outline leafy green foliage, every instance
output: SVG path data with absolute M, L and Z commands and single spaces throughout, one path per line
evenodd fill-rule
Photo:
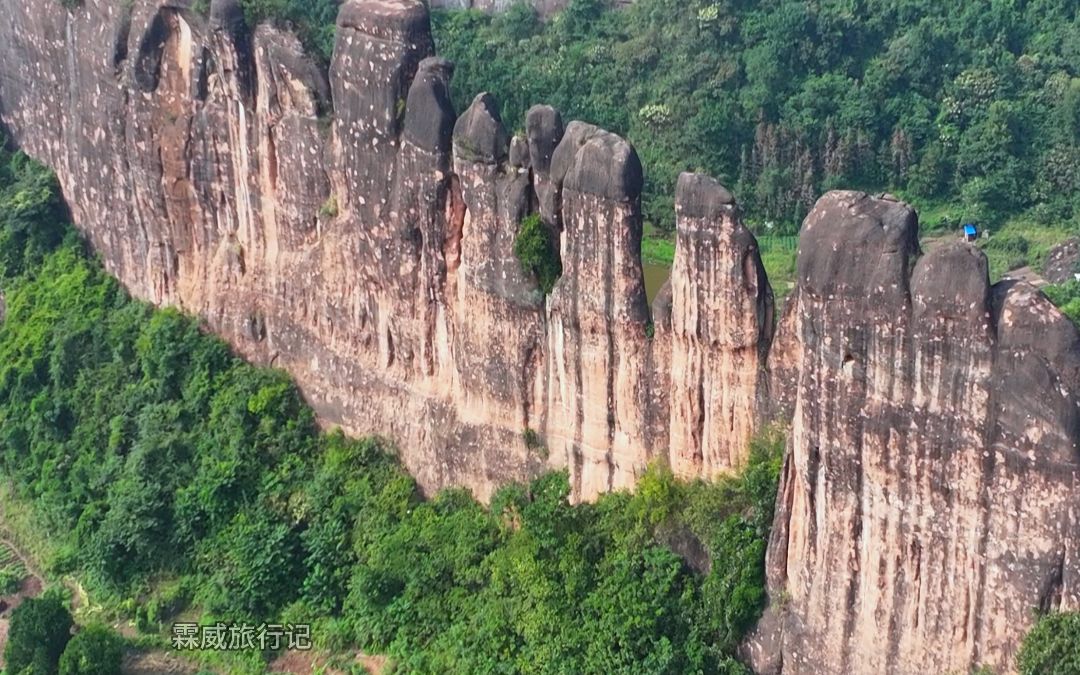
M 28 672 L 45 675 L 57 673 L 59 661 L 70 639 L 73 620 L 69 611 L 56 596 L 48 594 L 40 598 L 29 598 L 17 607 L 12 614 L 7 644 L 4 654 L 7 673 L 17 674 Z
M 423 672 L 739 672 L 732 648 L 761 610 L 764 594 L 763 557 L 779 469 L 777 438 L 763 438 L 743 475 L 715 483 L 680 483 L 662 466 L 650 469 L 636 494 L 607 494 L 595 504 L 571 505 L 569 476 L 558 472 L 500 490 L 486 509 L 461 490 L 447 490 L 427 500 L 382 442 L 319 433 L 312 413 L 284 374 L 244 364 L 188 317 L 133 302 L 84 252 L 74 236 L 52 237 L 53 249 L 37 244 L 39 222 L 17 223 L 27 237 L 2 237 L 1 257 L 38 247 L 3 279 L 8 315 L 0 327 L 0 472 L 50 531 L 65 533 L 54 568 L 77 574 L 93 592 L 130 605 L 141 630 L 154 630 L 192 601 L 218 621 L 268 621 L 285 616 L 324 627 L 326 644 L 388 654 L 405 670 Z M 41 168 L 0 154 L 0 193 L 47 181 Z M 87 633 L 71 646 L 74 669 L 108 641 Z M 540 435 L 525 433 L 526 442 L 542 453 Z M 37 196 L 47 204 L 56 196 L 45 190 Z
M 1064 284 L 1047 286 L 1042 289 L 1051 301 L 1056 305 L 1075 323 L 1080 324 L 1080 281 L 1073 280 Z
M 14 593 L 18 590 L 25 575 L 10 569 L 4 569 L 0 571 L 0 595 L 6 595 Z
M 615 12 L 596 0 L 573 0 L 565 12 L 544 23 L 522 4 L 499 16 L 457 11 L 434 12 L 433 21 L 439 51 L 457 64 L 452 88 L 459 108 L 478 91 L 491 91 L 501 103 L 503 120 L 520 120 L 530 105 L 544 101 L 561 109 L 568 119 L 584 119 L 626 136 L 636 144 L 647 170 L 644 205 L 648 218 L 668 230 L 672 224 L 671 195 L 680 170 L 702 170 L 730 182 L 753 218 L 774 221 L 789 233 L 823 189 L 839 186 L 903 190 L 918 198 L 944 198 L 963 203 L 966 218 L 996 225 L 995 220 L 1048 201 L 1072 219 L 1078 193 L 1077 142 L 1080 136 L 1080 72 L 1077 68 L 1080 24 L 1071 3 L 1054 0 L 1020 4 L 979 1 L 955 5 L 909 0 L 867 7 L 791 0 L 763 3 L 740 0 L 642 0 Z
M 120 675 L 123 656 L 123 643 L 120 637 L 105 626 L 90 626 L 79 631 L 69 642 L 60 659 L 59 666 L 59 675 Z
M 31 162 L 24 155 L 4 156 L 5 161 L 0 162 L 0 282 L 18 276 L 24 269 L 40 263 L 44 254 L 58 244 L 64 233 L 64 211 L 55 177 Z M 0 146 L 4 142 L 0 136 Z
M 531 214 L 521 221 L 514 245 L 514 253 L 521 263 L 524 270 L 534 276 L 545 295 L 549 295 L 562 272 L 562 265 L 556 243 L 538 214 Z
M 1025 638 L 1018 657 L 1018 669 L 1021 675 L 1073 675 L 1080 672 L 1080 613 L 1053 613 L 1042 617 Z
M 0 545 L 0 595 L 12 594 L 18 591 L 23 581 L 27 576 L 26 570 L 21 560 L 16 553 L 5 545 Z
M 336 17 L 341 0 L 241 0 L 241 4 L 248 24 L 252 28 L 259 23 L 267 21 L 293 28 L 310 53 L 328 63 L 332 54 Z

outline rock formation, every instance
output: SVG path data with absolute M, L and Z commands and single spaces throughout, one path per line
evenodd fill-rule
M 715 181 L 703 176 L 683 174 L 678 181 L 676 196 L 677 247 L 671 278 L 672 304 L 671 432 L 670 439 L 672 469 L 678 474 L 689 477 L 717 475 L 745 462 L 748 447 L 741 439 L 749 437 L 756 423 L 754 416 L 759 399 L 764 397 L 764 371 L 774 323 L 773 300 L 753 235 L 739 222 L 733 196 Z
M 1067 240 L 1049 251 L 1044 266 L 1044 276 L 1049 283 L 1056 284 L 1063 284 L 1077 279 L 1076 275 L 1080 273 L 1080 238 L 1073 237 Z
M 684 477 L 713 477 L 741 466 L 749 437 L 766 418 L 792 422 L 768 564 L 771 605 L 746 653 L 762 671 L 790 673 L 896 673 L 964 671 L 976 663 L 1008 671 L 1033 610 L 1079 607 L 1080 339 L 1075 328 L 1037 291 L 1020 283 L 989 284 L 982 253 L 961 242 L 918 259 L 916 214 L 894 199 L 839 191 L 825 196 L 803 226 L 796 289 L 777 320 L 755 240 L 742 224 L 731 193 L 707 177 L 684 173 L 676 194 L 677 246 L 672 282 L 647 307 L 640 259 L 642 166 L 628 141 L 543 105 L 529 110 L 521 137 L 511 137 L 491 96 L 481 93 L 459 117 L 448 94 L 454 65 L 434 56 L 427 12 L 420 0 L 348 0 L 340 10 L 334 57 L 327 73 L 305 56 L 293 34 L 266 26 L 247 28 L 237 0 L 214 0 L 203 17 L 181 0 L 89 0 L 69 11 L 55 0 L 0 0 L 0 119 L 18 145 L 56 170 L 76 220 L 113 274 L 137 297 L 195 313 L 249 359 L 289 370 L 325 424 L 390 437 L 425 490 L 463 484 L 484 499 L 501 483 L 567 467 L 577 499 L 632 485 L 650 461 L 665 461 Z M 547 297 L 513 254 L 519 225 L 535 213 L 558 245 L 564 272 Z
M 109 268 L 135 296 L 195 313 L 246 357 L 289 370 L 323 421 L 355 434 L 381 433 L 395 441 L 407 466 L 427 490 L 463 484 L 485 498 L 498 484 L 567 466 L 578 498 L 630 485 L 651 460 L 668 458 L 669 432 L 688 441 L 671 456 L 685 475 L 713 475 L 736 468 L 756 423 L 754 399 L 769 331 L 769 292 L 753 242 L 719 187 L 697 181 L 687 192 L 685 250 L 688 283 L 675 285 L 672 318 L 650 338 L 640 259 L 642 167 L 627 141 L 540 105 L 528 113 L 525 137 L 511 139 L 490 95 L 479 95 L 459 118 L 449 98 L 453 65 L 434 56 L 427 12 L 420 0 L 351 0 L 340 9 L 334 57 L 327 73 L 305 56 L 294 36 L 265 25 L 249 31 L 236 0 L 214 0 L 206 18 L 179 2 L 89 0 L 70 12 L 52 0 L 2 0 L 0 116 L 20 146 L 56 169 L 77 221 Z M 518 224 L 536 210 L 560 245 L 564 273 L 548 298 L 512 253 Z M 667 403 L 673 367 L 680 382 L 674 410 Z M 709 304 L 707 322 L 694 326 L 700 301 Z M 545 441 L 546 450 L 526 441 L 526 429 Z M 742 389 L 722 394 L 728 380 Z
M 1035 288 L 1011 281 L 990 286 L 986 258 L 976 247 L 957 241 L 915 261 L 918 245 L 915 213 L 903 203 L 852 192 L 833 192 L 821 199 L 802 227 L 794 317 L 783 323 L 778 341 L 798 345 L 794 416 L 767 564 L 772 603 L 747 651 L 762 673 L 964 673 L 977 664 L 1008 672 L 1034 609 L 1080 609 L 1080 341 L 1077 331 Z
M 432 0 L 431 7 L 435 8 L 459 10 L 470 9 L 488 12 L 503 12 L 515 4 L 515 0 Z M 545 16 L 553 14 L 564 8 L 570 0 L 529 0 L 529 4 L 539 13 Z

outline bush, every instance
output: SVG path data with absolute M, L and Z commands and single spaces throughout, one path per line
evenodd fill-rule
M 50 594 L 39 598 L 27 599 L 12 614 L 7 646 L 4 653 L 7 672 L 16 673 L 32 672 L 37 675 L 57 674 L 60 659 L 71 638 L 73 620 L 69 611 L 59 599 Z
M 514 245 L 514 253 L 526 272 L 534 276 L 540 288 L 545 295 L 550 294 L 557 280 L 562 273 L 562 266 L 556 242 L 553 241 L 546 226 L 542 223 L 539 214 L 531 214 L 521 221 Z
M 1023 642 L 1018 658 L 1018 669 L 1021 675 L 1075 675 L 1080 672 L 1080 613 L 1056 613 L 1044 616 L 1036 623 Z
M 1073 280 L 1063 284 L 1045 286 L 1042 290 L 1055 305 L 1076 324 L 1080 325 L 1080 282 Z
M 21 571 L 10 568 L 0 570 L 0 595 L 6 595 L 14 593 L 18 590 L 25 575 Z
M 123 643 L 121 638 L 106 626 L 90 626 L 77 633 L 62 654 L 59 665 L 59 675 L 120 675 L 123 656 Z

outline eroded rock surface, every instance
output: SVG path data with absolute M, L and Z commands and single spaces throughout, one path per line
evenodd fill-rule
M 722 185 L 707 177 L 683 173 L 677 184 L 677 247 L 671 278 L 672 308 L 671 445 L 671 466 L 678 475 L 714 477 L 744 463 L 749 449 L 744 441 L 755 427 L 757 406 L 746 404 L 763 396 L 766 360 L 774 325 L 773 298 L 754 238 L 738 218 L 734 197 Z
M 904 204 L 859 193 L 835 192 L 823 197 L 805 222 L 801 236 L 795 316 L 782 322 L 779 340 L 800 344 L 794 417 L 767 563 L 771 606 L 747 649 L 759 673 L 869 673 L 966 672 L 977 664 L 1009 672 L 1033 610 L 1080 608 L 1080 481 L 1080 340 L 1075 327 L 1034 288 L 1010 281 L 990 287 L 985 255 L 965 242 L 944 246 L 914 263 L 918 240 L 915 213 Z
M 557 110 L 541 105 L 528 112 L 525 137 L 511 139 L 493 98 L 483 93 L 458 117 L 448 94 L 454 65 L 434 55 L 427 11 L 420 0 L 350 0 L 339 11 L 335 53 L 327 74 L 304 55 L 295 36 L 269 27 L 247 28 L 236 0 L 214 0 L 206 18 L 175 2 L 88 0 L 70 13 L 54 0 L 2 0 L 0 114 L 22 147 L 55 168 L 79 222 L 111 271 L 138 297 L 195 312 L 245 356 L 292 372 L 322 420 L 352 433 L 385 435 L 396 442 L 409 469 L 428 490 L 463 484 L 485 498 L 498 484 L 532 477 L 547 468 L 569 467 L 576 497 L 632 485 L 651 459 L 667 459 L 669 429 L 690 427 L 710 458 L 682 472 L 709 475 L 735 468 L 754 422 L 754 401 L 737 392 L 689 411 L 669 410 L 672 329 L 651 338 L 640 261 L 642 167 L 629 142 L 581 121 L 565 125 Z M 718 229 L 686 272 L 707 276 L 682 293 L 674 329 L 684 330 L 688 302 L 724 308 L 729 287 L 744 283 L 746 269 L 732 264 L 755 245 L 730 212 L 701 225 Z M 565 272 L 548 298 L 512 253 L 519 222 L 537 211 L 560 245 Z M 745 328 L 764 320 L 750 300 L 734 310 L 750 317 L 718 316 L 678 352 L 694 363 L 714 363 L 704 351 L 719 334 L 736 334 L 756 370 L 762 347 Z M 718 386 L 728 366 L 710 366 L 701 383 Z M 738 426 L 712 429 L 708 419 L 737 418 Z M 535 431 L 547 448 L 527 447 L 524 431 Z M 767 297 L 767 287 L 754 271 L 755 297 Z M 738 321 L 730 330 L 715 322 Z
M 1044 266 L 1044 276 L 1048 282 L 1055 284 L 1063 284 L 1077 279 L 1077 275 L 1080 274 L 1080 238 L 1072 238 L 1049 250 Z

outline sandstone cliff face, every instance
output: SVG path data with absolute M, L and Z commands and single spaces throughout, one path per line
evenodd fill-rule
M 672 310 L 671 434 L 670 439 L 672 469 L 679 475 L 713 477 L 745 462 L 749 447 L 741 440 L 750 436 L 755 425 L 756 402 L 763 397 L 765 366 L 774 324 L 773 299 L 753 235 L 739 222 L 732 194 L 710 178 L 683 173 L 677 185 L 677 252 L 671 276 Z
M 1033 610 L 1080 608 L 1080 480 L 1080 340 L 1075 327 L 1032 287 L 1007 281 L 990 287 L 984 254 L 961 241 L 912 262 L 918 250 L 916 216 L 906 204 L 840 191 L 824 196 L 805 222 L 801 238 L 795 316 L 782 323 L 780 340 L 800 345 L 792 430 L 768 557 L 768 573 L 772 604 L 748 650 L 759 672 L 808 673 L 864 673 L 967 672 L 974 664 L 1009 671 Z
M 1035 290 L 1020 284 L 989 285 L 982 254 L 960 243 L 918 260 L 916 215 L 896 200 L 843 192 L 827 194 L 805 223 L 799 254 L 799 285 L 777 320 L 755 243 L 727 190 L 707 177 L 685 174 L 678 185 L 676 261 L 672 281 L 647 308 L 640 263 L 642 167 L 630 143 L 540 105 L 528 111 L 524 136 L 511 138 L 489 95 L 479 95 L 459 117 L 448 97 L 453 65 L 434 56 L 426 11 L 418 0 L 350 0 L 341 7 L 334 60 L 325 74 L 287 32 L 245 26 L 236 0 L 215 0 L 204 18 L 178 0 L 90 1 L 69 13 L 55 0 L 0 0 L 0 118 L 20 146 L 56 169 L 75 216 L 108 267 L 137 297 L 197 313 L 243 355 L 290 371 L 325 424 L 391 437 L 423 488 L 468 485 L 483 499 L 501 483 L 567 467 L 578 499 L 632 485 L 650 461 L 666 461 L 683 477 L 713 477 L 742 465 L 748 438 L 764 419 L 791 420 L 791 436 L 768 561 L 772 604 L 747 652 L 762 671 L 792 673 L 960 672 L 977 663 L 1008 671 L 1034 609 L 1078 608 L 1080 339 L 1075 328 Z M 519 223 L 535 212 L 558 242 L 565 272 L 546 298 L 512 253 Z M 526 444 L 525 429 L 545 440 L 547 451 Z
M 304 55 L 294 36 L 265 26 L 249 31 L 236 0 L 215 0 L 206 18 L 179 2 L 89 0 L 70 12 L 53 0 L 2 0 L 0 116 L 21 146 L 56 169 L 79 222 L 111 271 L 138 297 L 195 312 L 246 356 L 290 371 L 324 422 L 357 434 L 382 434 L 396 441 L 405 463 L 426 489 L 465 484 L 483 498 L 502 482 L 530 477 L 547 468 L 569 467 L 577 498 L 631 485 L 650 460 L 669 456 L 669 431 L 689 445 L 670 451 L 685 475 L 712 475 L 735 468 L 755 423 L 753 396 L 767 335 L 764 302 L 770 295 L 749 236 L 728 204 L 719 209 L 695 193 L 685 242 L 688 285 L 675 288 L 676 307 L 667 326 L 650 339 L 640 260 L 642 168 L 633 148 L 624 140 L 540 105 L 529 113 L 523 138 L 511 139 L 490 96 L 480 95 L 459 118 L 447 93 L 454 66 L 434 56 L 427 11 L 419 0 L 352 0 L 340 9 L 335 54 L 326 74 Z M 537 210 L 560 243 L 565 273 L 546 298 L 512 253 L 519 222 Z M 667 403 L 673 368 L 680 382 L 688 370 L 700 371 L 672 410 Z M 526 428 L 546 441 L 547 452 L 524 443 Z M 699 301 L 710 305 L 705 325 L 680 325 L 696 320 Z M 728 380 L 741 388 L 714 396 Z

